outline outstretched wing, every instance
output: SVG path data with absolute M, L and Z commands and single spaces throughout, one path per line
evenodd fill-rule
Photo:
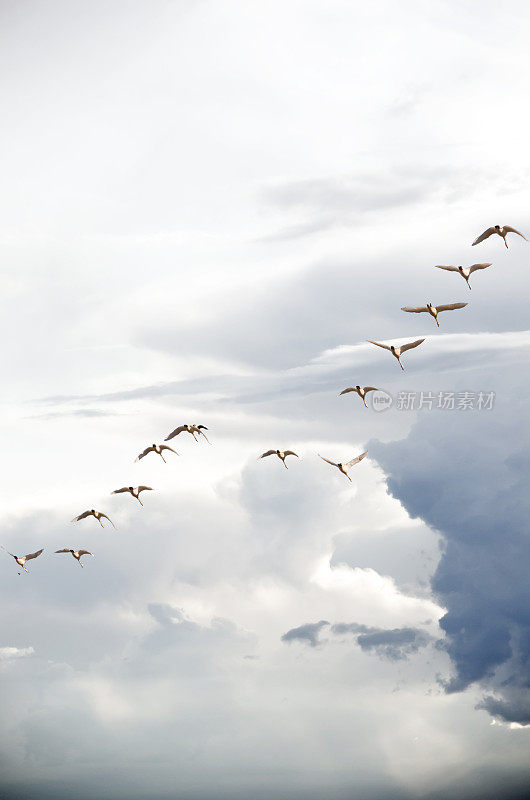
M 149 453 L 153 451 L 155 449 L 151 446 L 147 448 L 140 454 L 138 456 L 135 460 L 135 462 L 137 462 L 143 458 Z
M 401 310 L 405 312 L 412 313 L 419 313 L 428 312 L 428 308 L 425 306 L 421 307 L 402 307 Z
M 112 525 L 115 529 L 116 527 L 110 518 L 105 514 L 101 512 L 100 515 L 100 517 L 106 518 Z
M 261 455 L 260 457 L 259 455 L 259 459 L 275 454 L 276 454 L 276 451 L 274 450 L 269 450 Z
M 288 455 L 292 455 L 298 457 L 299 457 L 294 451 L 286 450 L 284 453 L 284 457 L 286 457 Z
M 368 451 L 365 451 L 365 452 L 361 454 L 345 464 L 344 467 L 348 468 L 354 465 L 362 460 L 366 456 Z
M 66 548 L 55 551 L 55 553 L 73 553 L 73 550 L 69 548 Z
M 494 233 L 496 232 L 496 228 L 492 226 L 487 229 L 479 236 L 478 236 L 472 244 L 472 246 L 474 246 L 486 239 Z
M 205 438 L 207 442 L 211 444 L 203 429 L 208 429 L 204 426 L 201 425 L 197 426 L 196 427 L 196 431 L 197 431 L 199 435 L 201 435 Z
M 119 489 L 112 491 L 111 494 L 117 494 L 122 493 L 129 492 L 129 491 L 128 487 L 123 487 Z
M 164 441 L 166 441 L 170 440 L 178 435 L 185 430 L 186 430 L 186 426 L 182 425 L 175 429 L 166 437 Z
M 41 549 L 33 553 L 25 555 L 24 557 L 24 561 L 27 561 L 36 558 L 41 555 L 44 549 L 44 548 Z
M 505 225 L 504 227 L 504 231 L 507 232 L 513 232 L 519 235 L 526 240 L 527 240 L 525 236 L 520 232 L 514 228 L 510 226 Z
M 165 445 L 161 445 L 160 448 L 162 450 L 168 450 L 176 454 L 176 455 L 180 455 L 174 449 L 169 446 Z
M 437 312 L 440 312 L 450 310 L 454 310 L 462 308 L 469 304 L 461 301 L 460 303 L 455 303 L 436 306 Z
M 439 265 L 435 265 L 435 269 L 436 268 L 442 269 L 448 271 L 452 271 L 459 272 L 458 267 L 454 266 Z
M 377 342 L 372 340 L 368 340 L 368 342 L 378 346 L 385 349 L 390 350 L 391 350 L 390 346 Z
M 473 264 L 469 269 L 470 274 L 477 270 L 481 270 L 491 266 L 491 263 L 480 263 L 476 264 Z
M 72 522 L 79 521 L 91 515 L 91 511 L 88 510 L 75 517 L 70 521 Z
M 141 485 L 137 487 L 139 492 L 146 490 L 152 490 L 152 487 L 144 486 L 145 485 Z
M 339 393 L 339 396 L 343 395 L 350 392 L 356 392 L 356 388 L 354 387 L 348 387 Z
M 368 386 L 363 388 L 365 393 L 372 391 L 379 391 L 376 387 L 370 386 Z
M 320 458 L 329 464 L 337 467 L 338 465 L 337 463 L 327 459 L 327 458 L 322 457 L 320 454 L 317 454 Z
M 417 340 L 413 342 L 400 346 L 400 349 L 401 353 L 414 348 L 418 346 L 425 341 L 424 337 L 423 339 Z
M 79 550 L 78 552 L 79 556 L 81 556 L 87 554 L 93 556 L 93 555 L 90 551 L 84 550 Z

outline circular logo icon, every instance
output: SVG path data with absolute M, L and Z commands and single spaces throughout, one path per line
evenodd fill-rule
M 377 390 L 370 393 L 370 398 L 372 409 L 377 412 L 382 412 L 390 409 L 393 403 L 393 399 L 390 394 L 383 390 Z

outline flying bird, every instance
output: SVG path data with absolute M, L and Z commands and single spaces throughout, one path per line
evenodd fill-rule
M 104 526 L 101 520 L 105 518 L 112 524 L 114 528 L 116 527 L 110 518 L 105 514 L 92 509 L 84 512 L 78 516 L 73 518 L 70 522 L 76 522 L 81 520 L 89 516 L 93 516 L 100 523 L 101 527 L 105 527 Z
M 171 432 L 165 439 L 165 441 L 169 441 L 183 432 L 187 432 L 191 434 L 196 441 L 198 441 L 195 435 L 197 433 L 200 437 L 201 435 L 210 443 L 206 435 L 203 431 L 209 429 L 203 425 L 181 425 Z
M 258 460 L 267 457 L 271 455 L 277 455 L 282 461 L 285 468 L 288 469 L 287 465 L 285 462 L 285 460 L 288 455 L 292 455 L 298 457 L 298 455 L 293 451 L 288 450 L 284 451 L 276 450 L 272 449 L 259 456 Z
M 425 341 L 424 337 L 423 339 L 417 340 L 398 347 L 394 345 L 388 345 L 374 341 L 368 340 L 371 343 L 385 349 L 389 350 L 394 356 L 398 361 L 403 371 L 404 367 L 401 361 L 401 355 L 405 352 L 418 346 Z
M 80 560 L 82 555 L 90 555 L 94 557 L 90 551 L 84 550 L 76 550 L 65 548 L 54 552 L 57 553 L 71 553 L 72 555 L 77 561 L 82 568 L 83 566 Z
M 160 455 L 165 464 L 166 462 L 163 456 L 162 451 L 167 450 L 179 455 L 174 449 L 166 445 L 158 445 L 153 443 L 150 447 L 148 447 L 135 459 L 135 463 L 139 461 L 151 452 L 154 452 Z
M 8 554 L 14 558 L 16 562 L 23 570 L 29 574 L 29 570 L 26 570 L 25 563 L 30 560 L 36 558 L 42 554 L 44 548 L 41 549 L 33 553 L 22 556 L 18 556 L 8 551 L 3 548 Z
M 365 407 L 368 407 L 366 403 L 365 396 L 368 392 L 373 391 L 380 391 L 375 387 L 369 386 L 365 387 L 361 387 L 359 384 L 354 387 L 349 387 L 340 392 L 339 395 L 340 396 L 350 392 L 356 392 L 363 401 Z
M 472 273 L 478 270 L 482 270 L 492 265 L 489 263 L 480 263 L 478 264 L 474 264 L 467 268 L 460 266 L 454 266 L 436 265 L 436 269 L 437 268 L 448 271 L 457 272 L 462 275 L 471 291 L 471 287 L 469 282 L 469 278 Z
M 143 504 L 139 496 L 140 492 L 147 490 L 152 490 L 152 487 L 141 485 L 137 487 L 128 486 L 130 487 L 123 487 L 117 490 L 114 490 L 111 494 L 127 493 L 126 492 L 130 493 L 132 497 L 136 498 L 140 503 L 143 507 Z
M 351 467 L 360 462 L 366 456 L 368 451 L 363 452 L 363 453 L 344 464 L 340 462 L 337 463 L 325 458 L 318 454 L 320 458 L 329 464 L 336 467 L 351 481 L 348 471 Z
M 402 307 L 401 310 L 410 313 L 420 313 L 427 312 L 433 317 L 438 327 L 439 327 L 438 315 L 440 312 L 459 309 L 467 306 L 467 303 L 458 302 L 460 303 L 455 303 L 435 306 L 429 303 L 425 306 L 419 307 Z
M 526 240 L 526 237 L 522 233 L 510 226 L 503 226 L 495 225 L 487 229 L 479 236 L 475 240 L 471 245 L 474 246 L 488 238 L 494 234 L 498 234 L 504 241 L 506 248 L 508 248 L 506 237 L 509 232 L 512 232 L 520 236 Z

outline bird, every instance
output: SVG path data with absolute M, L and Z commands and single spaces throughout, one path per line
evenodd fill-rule
M 325 458 L 318 454 L 320 458 L 329 464 L 338 468 L 351 482 L 351 478 L 348 474 L 348 469 L 361 461 L 366 456 L 368 451 L 363 452 L 363 453 L 344 464 L 340 462 L 337 463 Z
M 259 456 L 258 460 L 266 457 L 272 455 L 277 455 L 282 461 L 285 468 L 288 469 L 286 462 L 285 464 L 285 459 L 288 455 L 292 455 L 298 457 L 300 457 L 293 451 L 289 450 L 283 451 L 271 449 Z
M 123 487 L 117 490 L 115 490 L 110 494 L 116 494 L 129 492 L 132 496 L 138 500 L 143 507 L 143 504 L 139 496 L 140 492 L 147 490 L 152 490 L 152 487 L 141 485 L 137 487 L 128 486 L 130 487 Z
M 417 313 L 428 312 L 434 319 L 439 328 L 438 314 L 443 311 L 454 310 L 467 306 L 467 303 L 458 302 L 460 303 L 455 303 L 436 306 L 428 302 L 426 306 L 418 307 L 402 307 L 401 310 L 410 313 Z
M 187 432 L 191 434 L 196 441 L 198 441 L 195 435 L 197 433 L 203 436 L 210 443 L 206 435 L 202 430 L 208 430 L 207 426 L 201 425 L 181 425 L 174 430 L 166 437 L 164 441 L 168 441 L 179 435 L 182 432 Z
M 153 443 L 150 447 L 148 447 L 135 459 L 135 463 L 143 458 L 152 451 L 160 455 L 165 464 L 166 462 L 162 454 L 162 450 L 168 450 L 178 455 L 180 455 L 174 449 L 166 445 L 158 445 Z
M 462 275 L 466 282 L 470 290 L 472 289 L 469 282 L 469 278 L 472 273 L 478 270 L 482 270 L 492 265 L 489 263 L 478 263 L 471 266 L 467 268 L 460 266 L 454 266 L 436 265 L 436 269 L 437 268 L 448 271 L 457 272 Z
M 504 241 L 506 248 L 508 248 L 508 244 L 506 238 L 507 234 L 510 232 L 517 234 L 527 241 L 526 237 L 522 233 L 510 226 L 502 226 L 496 225 L 488 228 L 479 236 L 475 240 L 471 245 L 474 246 L 488 238 L 494 234 L 498 234 Z
M 369 386 L 365 387 L 361 387 L 359 384 L 354 387 L 349 387 L 340 392 L 339 395 L 340 396 L 350 392 L 356 392 L 363 401 L 365 407 L 368 407 L 366 403 L 365 396 L 368 392 L 373 391 L 380 391 L 375 387 Z
M 68 548 L 64 548 L 54 552 L 57 553 L 71 553 L 72 555 L 77 561 L 82 568 L 83 566 L 80 560 L 81 556 L 87 554 L 85 555 L 90 555 L 94 557 L 90 551 L 84 550 L 75 550 Z
M 94 516 L 98 521 L 103 528 L 104 526 L 101 520 L 102 518 L 106 518 L 112 524 L 114 528 L 116 527 L 110 518 L 105 514 L 101 512 L 92 509 L 86 511 L 72 519 L 71 522 L 76 522 L 81 520 L 89 516 Z
M 390 351 L 398 361 L 403 371 L 404 369 L 403 365 L 401 361 L 401 354 L 405 352 L 418 346 L 425 341 L 424 337 L 423 339 L 417 340 L 398 347 L 394 345 L 388 345 L 380 343 L 375 341 L 369 340 L 368 341 L 373 344 Z
M 33 553 L 22 556 L 18 556 L 3 548 L 8 554 L 14 558 L 16 562 L 23 570 L 29 574 L 29 570 L 26 570 L 25 563 L 30 560 L 36 558 L 42 554 L 44 548 L 41 549 Z

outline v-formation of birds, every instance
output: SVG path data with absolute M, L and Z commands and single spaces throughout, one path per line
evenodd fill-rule
M 440 328 L 438 317 L 441 312 L 458 310 L 468 306 L 466 302 L 460 302 L 436 305 L 429 302 L 422 306 L 405 306 L 400 309 L 408 313 L 428 313 L 433 319 Z M 494 225 L 485 230 L 472 244 L 473 247 L 494 235 L 501 237 L 508 249 L 507 237 L 508 233 L 514 233 L 526 240 L 524 235 L 513 227 Z M 370 340 L 370 343 L 387 350 L 396 358 L 402 370 L 405 369 L 400 357 L 406 352 L 416 348 L 424 342 L 423 338 L 399 346 Z M 445 265 L 436 265 L 437 269 L 459 273 L 464 279 L 471 291 L 470 278 L 473 273 L 490 267 L 492 263 L 477 263 L 468 267 Z M 179 425 L 164 440 L 169 441 L 187 431 L 197 443 L 201 437 L 209 441 L 204 431 L 209 429 L 202 425 L 187 425 Z M 367 450 L 347 462 L 335 462 L 317 454 L 325 462 L 336 468 L 351 482 L 349 470 L 365 458 Z M 137 463 L 151 453 L 159 455 L 165 463 L 164 452 L 169 451 L 178 456 L 178 452 L 168 445 L 153 443 L 139 454 L 135 460 Z M 153 491 L 152 487 L 140 485 L 124 487 L 114 490 L 111 494 L 129 494 L 143 506 L 140 494 L 145 491 Z M 106 520 L 115 528 L 114 522 L 104 513 L 91 508 L 74 517 L 72 522 L 78 522 L 92 516 L 104 527 L 102 520 Z M 356 385 L 340 392 L 339 396 L 349 393 L 356 393 L 367 407 L 366 396 L 369 392 L 378 391 L 377 387 Z M 259 456 L 259 459 L 275 455 L 282 461 L 284 468 L 289 469 L 285 459 L 289 456 L 299 457 L 293 450 L 270 449 Z M 42 548 L 36 552 L 20 556 L 7 551 L 21 569 L 27 573 L 26 563 L 40 556 L 45 549 Z M 90 551 L 83 549 L 62 548 L 54 552 L 70 554 L 82 568 L 81 557 L 85 555 L 94 556 Z

